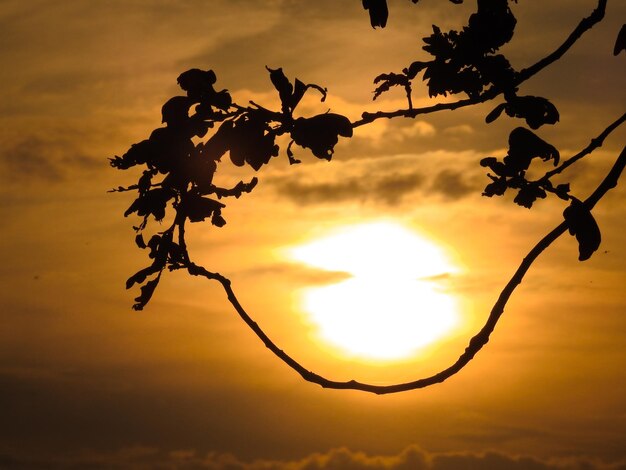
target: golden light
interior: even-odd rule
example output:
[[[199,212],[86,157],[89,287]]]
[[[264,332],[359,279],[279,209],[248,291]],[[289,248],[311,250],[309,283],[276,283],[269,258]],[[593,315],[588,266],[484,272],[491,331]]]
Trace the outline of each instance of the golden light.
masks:
[[[321,238],[289,250],[289,255],[292,259],[323,270],[345,272],[351,277],[335,284],[305,289],[302,295],[302,309],[307,312],[321,339],[341,350],[345,354],[369,359],[390,360],[408,357],[450,333],[460,323],[457,303],[453,296],[445,292],[440,282],[445,276],[458,270],[437,245],[405,226],[390,222],[376,222],[343,228]]]

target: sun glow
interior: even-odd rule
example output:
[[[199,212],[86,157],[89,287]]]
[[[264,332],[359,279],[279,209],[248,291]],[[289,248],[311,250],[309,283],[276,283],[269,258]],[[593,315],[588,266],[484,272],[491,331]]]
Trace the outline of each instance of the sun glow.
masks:
[[[450,333],[459,323],[458,307],[455,298],[443,290],[441,280],[457,270],[439,247],[408,228],[392,222],[376,222],[346,228],[288,251],[292,259],[326,271],[339,271],[347,273],[350,277],[338,283],[306,289],[302,294],[302,307],[307,313],[322,339],[348,355],[381,360],[395,360],[408,357]]]

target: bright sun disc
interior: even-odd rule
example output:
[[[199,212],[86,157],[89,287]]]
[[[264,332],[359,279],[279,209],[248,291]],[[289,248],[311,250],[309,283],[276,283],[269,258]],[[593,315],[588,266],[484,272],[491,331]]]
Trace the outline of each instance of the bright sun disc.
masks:
[[[351,277],[335,284],[305,289],[302,298],[303,308],[316,326],[321,338],[349,355],[372,359],[389,360],[404,358],[449,334],[459,323],[458,307],[454,298],[442,290],[437,280],[457,270],[439,247],[406,227],[388,222],[380,222],[349,227],[330,235],[291,249],[288,254],[293,259],[323,270],[345,272]]]

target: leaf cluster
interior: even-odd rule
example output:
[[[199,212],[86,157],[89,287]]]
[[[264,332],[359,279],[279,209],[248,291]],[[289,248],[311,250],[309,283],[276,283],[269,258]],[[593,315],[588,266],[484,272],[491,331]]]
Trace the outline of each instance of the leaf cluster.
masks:
[[[374,99],[395,86],[402,86],[410,97],[413,81],[420,72],[427,85],[429,97],[443,95],[464,93],[471,98],[479,97],[488,87],[511,93],[516,91],[517,74],[505,56],[496,52],[513,37],[516,20],[510,8],[507,0],[479,0],[477,10],[469,18],[468,24],[460,30],[442,31],[440,27],[433,25],[433,34],[423,38],[424,46],[421,48],[434,58],[429,61],[415,61],[399,73],[380,74],[374,81],[378,86],[374,92]]]
[[[549,178],[544,178],[531,182],[527,178],[527,172],[533,160],[537,158],[545,162],[550,160],[556,167],[560,159],[560,153],[554,146],[548,143],[526,128],[517,127],[509,135],[509,149],[507,154],[501,161],[494,157],[487,157],[480,160],[480,165],[489,169],[493,172],[486,175],[493,181],[484,188],[483,196],[501,196],[510,188],[518,191],[513,202],[530,209],[536,200],[546,198],[547,192],[552,192],[562,199],[569,200],[569,184],[553,185]]]
[[[112,167],[123,170],[138,166],[144,168],[136,185],[121,187],[115,191],[137,191],[137,197],[123,215],[137,214],[143,220],[135,229],[140,236],[150,220],[163,221],[169,211],[173,211],[173,223],[168,229],[153,237],[146,245],[141,237],[136,239],[139,248],[149,248],[152,264],[129,278],[127,288],[140,283],[142,293],[136,299],[135,309],[140,310],[148,303],[165,268],[180,269],[188,266],[190,262],[184,238],[185,222],[193,223],[208,220],[217,228],[227,223],[222,214],[225,205],[221,200],[228,197],[239,198],[242,194],[251,192],[258,182],[256,177],[246,183],[242,181],[232,188],[222,188],[213,183],[215,173],[226,153],[234,166],[247,165],[257,171],[280,153],[277,137],[287,134],[292,138],[285,152],[291,163],[297,163],[292,150],[292,144],[309,149],[317,158],[330,160],[340,137],[352,137],[352,123],[344,116],[328,112],[308,117],[295,117],[294,112],[307,90],[313,89],[319,92],[323,102],[326,96],[326,89],[314,84],[306,84],[297,79],[292,84],[281,69],[267,69],[271,80],[278,93],[281,103],[281,111],[273,111],[253,103],[245,107],[234,103],[227,89],[217,91],[214,86],[218,78],[212,70],[191,69],[178,76],[178,85],[187,94],[170,98],[162,107],[162,122],[166,126],[154,129],[149,138],[131,146],[125,154],[109,159]],[[174,232],[179,234],[174,243]],[[196,145],[193,139],[201,139]]]

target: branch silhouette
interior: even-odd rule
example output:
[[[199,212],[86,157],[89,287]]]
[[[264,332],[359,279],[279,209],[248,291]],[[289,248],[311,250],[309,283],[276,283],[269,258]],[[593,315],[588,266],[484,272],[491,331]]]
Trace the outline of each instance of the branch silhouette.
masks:
[[[139,284],[140,292],[132,308],[140,311],[149,303],[165,271],[185,270],[188,274],[220,282],[233,308],[272,353],[307,380],[325,388],[358,390],[378,394],[386,394],[422,388],[442,382],[464,368],[487,343],[511,296],[539,255],[566,231],[577,238],[580,261],[588,259],[600,247],[601,233],[591,211],[606,193],[617,184],[626,164],[626,149],[621,153],[604,179],[587,199],[582,200],[573,195],[568,183],[553,185],[551,179],[599,148],[610,134],[626,121],[626,113],[614,121],[582,150],[559,165],[559,150],[532,131],[559,121],[558,109],[547,98],[519,94],[519,86],[558,60],[590,29],[604,18],[607,0],[599,0],[591,15],[582,19],[560,47],[528,68],[516,72],[499,49],[513,38],[516,21],[507,0],[479,0],[476,11],[462,30],[443,32],[435,25],[431,35],[424,38],[423,49],[433,57],[430,61],[415,61],[399,73],[384,73],[375,78],[374,99],[394,87],[401,87],[406,94],[408,109],[363,113],[360,120],[352,122],[345,116],[331,112],[308,116],[300,116],[298,106],[305,94],[312,90],[324,102],[328,90],[319,85],[288,78],[281,68],[266,70],[281,102],[280,110],[273,110],[251,101],[246,105],[236,104],[227,89],[215,90],[217,76],[212,70],[191,69],[178,76],[178,84],[186,95],[170,98],[162,108],[163,127],[155,129],[148,139],[133,145],[125,154],[109,159],[112,167],[123,170],[138,166],[145,168],[136,184],[110,190],[114,192],[136,191],[138,196],[123,215],[135,214],[143,219],[135,228],[137,246],[147,251],[152,263],[126,280],[127,289]],[[223,212],[229,198],[238,198],[253,191],[258,182],[256,177],[229,188],[216,187],[212,178],[226,153],[235,167],[247,165],[256,171],[281,154],[278,137],[287,135],[291,140],[284,151],[290,164],[300,163],[294,152],[308,149],[317,159],[331,160],[339,140],[353,137],[353,129],[383,118],[407,118],[484,103],[499,96],[505,99],[484,118],[488,124],[505,113],[511,118],[524,120],[528,127],[516,127],[510,132],[508,153],[502,158],[486,157],[480,161],[490,181],[482,192],[486,197],[501,196],[508,192],[517,192],[512,202],[529,209],[539,200],[552,194],[569,203],[563,213],[564,220],[532,248],[502,290],[481,330],[471,338],[465,350],[453,364],[434,375],[409,382],[387,385],[331,380],[305,368],[275,344],[245,310],[237,298],[230,279],[192,262],[185,238],[186,224],[208,220],[218,229],[226,224]],[[412,94],[414,81],[420,73],[431,97],[464,94],[467,98],[413,109]],[[385,0],[362,1],[373,26],[385,27],[388,14]],[[526,173],[537,159],[553,162],[555,168],[536,180],[529,180]],[[150,220],[162,221],[171,216],[171,223],[167,229],[156,233],[146,243],[143,233]],[[623,50],[623,29],[615,45],[616,54]]]
[[[531,66],[520,71],[513,80],[513,86],[518,86],[561,58],[585,33],[604,18],[607,4],[607,0],[599,0],[597,6],[590,15],[582,20],[563,43],[554,51]],[[434,105],[417,108],[413,108],[410,104],[408,109],[392,111],[381,111],[373,113],[364,112],[361,119],[353,123],[353,127],[358,127],[373,122],[378,119],[385,118],[389,119],[398,117],[413,118],[422,115],[447,110],[451,111],[461,108],[486,102],[495,98],[501,94],[505,93],[505,90],[493,87],[478,96],[449,103],[438,103]]]
[[[486,322],[479,332],[473,336],[463,354],[449,367],[431,376],[407,382],[387,385],[379,385],[359,382],[355,380],[343,381],[332,380],[307,369],[277,346],[249,315],[239,302],[232,287],[231,280],[218,273],[209,272],[205,268],[191,263],[187,268],[189,274],[217,281],[222,285],[229,301],[242,319],[259,338],[269,350],[307,381],[320,385],[324,388],[357,390],[377,394],[390,394],[427,387],[444,381],[457,373],[466,366],[487,343],[505,309],[506,304],[534,262],[551,244],[569,229],[568,221],[564,221],[542,238],[527,254],[511,278],[502,290],[490,313]],[[626,164],[626,146],[604,179],[583,203],[589,212],[611,188],[615,188]],[[593,141],[599,146],[600,136]],[[606,136],[606,130],[602,135]]]

